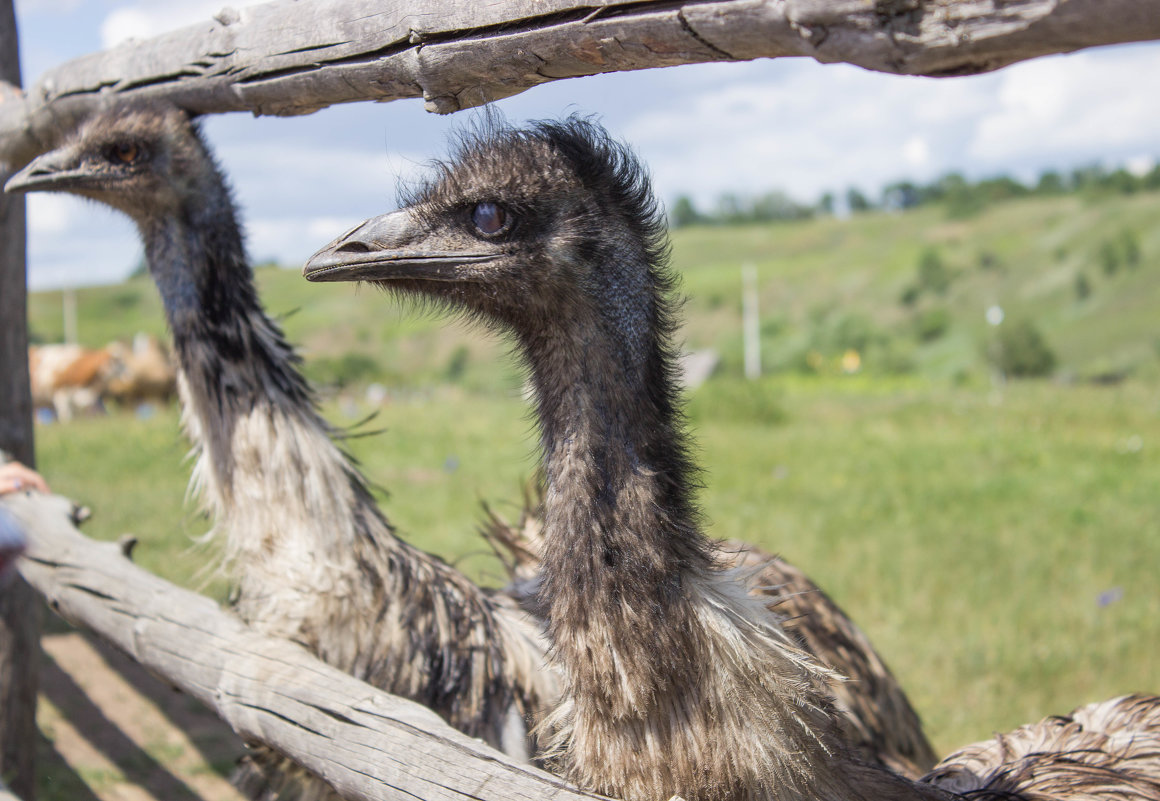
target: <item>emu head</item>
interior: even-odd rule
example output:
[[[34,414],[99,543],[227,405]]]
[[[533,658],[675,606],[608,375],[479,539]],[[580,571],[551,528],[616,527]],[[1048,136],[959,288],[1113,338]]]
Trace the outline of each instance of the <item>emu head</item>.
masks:
[[[598,124],[575,117],[559,122],[539,122],[519,130],[494,125],[461,138],[450,162],[437,165],[435,178],[407,197],[401,210],[369,220],[330,243],[310,259],[303,272],[310,281],[368,281],[395,292],[447,306],[513,329],[522,342],[551,335],[567,326],[572,339],[593,336],[595,326],[610,337],[636,339],[655,326],[655,291],[666,255],[663,220],[652,197],[646,173],[629,149],[613,141]]]
[[[124,212],[140,224],[152,218],[175,213],[201,190],[208,169],[213,173],[212,163],[189,116],[183,111],[169,104],[152,103],[129,105],[119,104],[97,113],[87,120],[57,148],[40,156],[9,179],[5,191],[46,191],[67,192],[105,203]]]

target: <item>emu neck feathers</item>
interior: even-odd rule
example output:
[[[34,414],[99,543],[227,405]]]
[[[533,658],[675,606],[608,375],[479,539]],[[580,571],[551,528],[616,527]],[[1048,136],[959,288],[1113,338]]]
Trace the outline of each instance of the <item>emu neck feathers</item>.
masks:
[[[661,614],[681,597],[680,585],[686,573],[707,569],[711,563],[708,544],[698,528],[689,486],[690,470],[684,451],[683,436],[666,399],[625,373],[623,354],[598,342],[585,342],[566,349],[554,343],[552,356],[533,356],[547,477],[546,530],[553,534],[543,561],[547,583],[561,574],[560,595],[606,594],[627,606],[642,604]]]
[[[311,392],[296,368],[298,357],[260,306],[231,209],[225,209],[216,218],[181,216],[142,226],[149,263],[162,296],[178,356],[185,425],[199,455],[193,483],[227,538],[227,556],[242,572],[242,610],[258,600],[246,597],[248,587],[296,586],[317,589],[323,575],[343,595],[341,571],[351,569],[363,547],[391,548],[388,525],[378,514],[364,486],[329,437],[329,427],[315,412]],[[304,576],[303,571],[321,571],[322,575]],[[255,572],[270,573],[256,579]]]
[[[347,603],[371,601],[380,580],[366,572],[370,552],[388,553],[402,549],[348,460],[330,439],[330,429],[314,408],[311,392],[296,368],[298,358],[277,325],[262,312],[229,200],[212,196],[193,210],[141,223],[147,258],[164,303],[179,363],[179,387],[183,402],[183,422],[197,453],[193,485],[226,540],[226,559],[239,573],[241,614],[274,632],[302,639],[331,637],[323,632],[302,633],[300,623],[314,615],[311,596],[323,591]],[[350,664],[355,655],[346,654],[336,662]]]

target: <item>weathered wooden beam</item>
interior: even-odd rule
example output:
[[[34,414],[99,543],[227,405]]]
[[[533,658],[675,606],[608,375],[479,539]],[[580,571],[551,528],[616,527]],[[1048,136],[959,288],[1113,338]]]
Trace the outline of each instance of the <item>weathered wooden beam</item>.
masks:
[[[28,369],[28,343],[26,297],[26,226],[25,199],[23,195],[8,195],[0,192],[0,380],[0,449],[31,467],[35,461],[30,384]],[[20,76],[15,18],[12,0],[0,0],[0,82],[19,86]],[[0,181],[6,181],[9,174],[0,161]]]
[[[108,97],[167,97],[194,112],[250,111],[256,114],[303,114],[340,102],[424,97],[430,110],[445,114],[507,96],[547,81],[590,74],[692,63],[804,55],[825,62],[846,62],[889,73],[941,76],[975,74],[1033,57],[1098,45],[1160,38],[1160,17],[1154,0],[589,0],[509,0],[505,2],[465,3],[460,0],[279,0],[239,11],[227,9],[202,24],[77,59],[48,72],[26,95],[0,92],[0,160],[19,166],[49,146],[53,137]]]
[[[0,776],[7,776],[14,791],[27,801],[35,799],[36,700],[38,688],[39,644],[41,604],[34,591],[17,576],[0,585]],[[0,196],[0,448],[31,467],[35,462],[29,371],[26,296],[26,218],[24,197]],[[0,81],[19,87],[21,78],[18,55],[18,40],[13,0],[0,0]],[[0,163],[0,183],[9,177]]]
[[[452,801],[589,801],[600,797],[577,791],[550,774],[523,765],[450,727],[426,707],[383,693],[318,660],[296,644],[259,635],[208,598],[174,586],[127,561],[117,543],[99,543],[86,538],[70,523],[71,504],[65,498],[30,494],[0,498],[0,509],[11,513],[24,528],[30,543],[18,569],[60,615],[112,642],[156,674],[217,712],[244,739],[273,747],[331,783],[343,797],[355,801]]]

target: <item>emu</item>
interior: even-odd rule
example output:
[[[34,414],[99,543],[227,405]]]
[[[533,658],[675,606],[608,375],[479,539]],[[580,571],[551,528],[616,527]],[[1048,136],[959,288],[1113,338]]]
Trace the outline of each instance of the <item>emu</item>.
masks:
[[[528,723],[558,695],[558,678],[544,667],[544,643],[541,629],[510,597],[483,591],[452,567],[400,540],[377,506],[355,464],[334,444],[331,428],[317,412],[312,392],[298,369],[300,359],[258,301],[231,193],[196,123],[175,106],[116,106],[91,118],[59,148],[38,158],[9,180],[6,191],[66,191],[107,204],[127,214],[138,225],[150,271],[162,297],[178,361],[183,425],[197,453],[191,484],[225,542],[226,562],[237,579],[236,612],[262,632],[298,641],[326,661],[370,683],[433,708],[457,728],[524,759],[534,746],[527,739]],[[336,798],[320,780],[291,776],[287,790],[300,799]],[[252,775],[241,783],[259,794],[262,777]],[[273,777],[274,792],[285,777]]]
[[[753,801],[801,799],[950,799],[959,788],[990,798],[1110,798],[1126,793],[1160,799],[1160,743],[1156,697],[1124,698],[1080,710],[1069,720],[1051,719],[948,760],[926,781],[915,782],[855,758],[842,739],[830,691],[831,672],[796,645],[764,601],[749,594],[703,531],[694,498],[695,477],[674,376],[674,279],[668,267],[664,225],[643,169],[632,153],[591,122],[573,118],[516,129],[493,126],[463,139],[454,158],[396,212],[368,220],[314,255],[303,272],[313,281],[371,281],[400,296],[443,306],[510,332],[532,375],[546,480],[539,602],[547,619],[553,658],[564,672],[564,699],[545,724],[564,769],[579,785],[629,801],[662,801],[676,794],[690,801]]]

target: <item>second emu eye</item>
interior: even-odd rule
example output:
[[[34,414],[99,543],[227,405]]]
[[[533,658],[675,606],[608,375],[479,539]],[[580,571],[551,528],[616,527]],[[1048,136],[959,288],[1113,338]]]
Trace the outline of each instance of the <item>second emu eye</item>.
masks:
[[[109,152],[112,160],[125,164],[131,164],[138,160],[140,153],[140,148],[136,143],[118,143],[111,146]]]
[[[472,221],[479,232],[486,235],[494,235],[504,230],[508,222],[508,216],[504,209],[495,203],[486,202],[477,204],[472,211]]]

